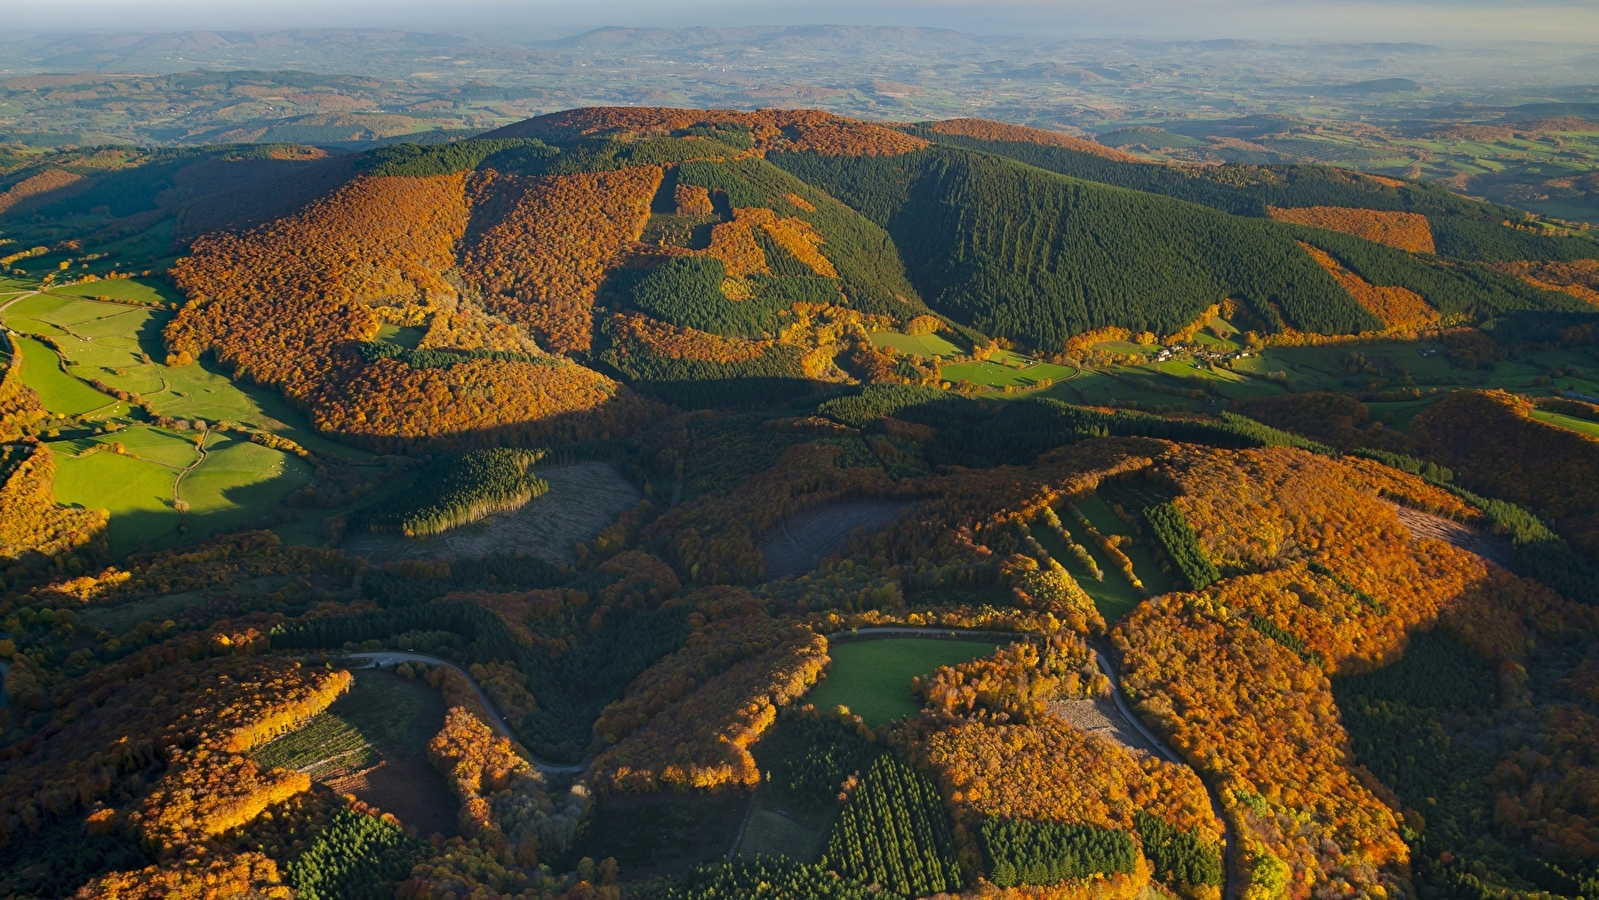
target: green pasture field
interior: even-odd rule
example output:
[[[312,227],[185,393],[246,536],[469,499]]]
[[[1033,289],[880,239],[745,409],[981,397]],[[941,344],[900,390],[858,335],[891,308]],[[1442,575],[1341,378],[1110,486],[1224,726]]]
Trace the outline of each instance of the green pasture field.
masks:
[[[189,470],[199,457],[192,442],[192,434],[136,425],[108,435],[52,444],[57,470],[55,497],[61,504],[106,509],[112,514],[107,534],[114,557],[145,549],[158,549],[235,530],[273,524],[263,520],[263,512],[311,481],[314,472],[308,462],[248,441],[242,434],[212,432],[206,438],[207,459]],[[130,455],[102,452],[78,457],[91,443],[121,442]],[[177,496],[190,505],[186,517],[173,506],[173,485],[186,468]]]
[[[0,295],[13,294],[37,290],[38,286],[35,281],[7,275],[0,275]]]
[[[304,726],[257,749],[250,757],[261,765],[304,771],[320,782],[373,767],[383,759],[425,754],[427,743],[443,724],[443,702],[438,693],[424,681],[404,679],[392,673],[367,668],[353,671],[355,681],[348,692]]]
[[[164,306],[184,301],[182,294],[164,282],[153,278],[115,279],[54,287],[49,290],[51,294],[86,298],[107,297],[117,300],[129,300]]]
[[[65,455],[53,445],[57,472],[54,485],[55,500],[63,505],[107,509],[111,515],[108,531],[111,553],[117,557],[147,546],[174,533],[181,523],[181,517],[172,505],[172,490],[178,469],[104,451],[82,458]]]
[[[371,455],[315,435],[304,413],[292,407],[274,389],[231,381],[224,369],[208,360],[177,368],[164,365],[165,352],[160,333],[173,314],[161,308],[142,308],[50,293],[22,299],[5,310],[2,321],[11,328],[49,335],[65,349],[73,374],[141,395],[160,415],[187,420],[226,421],[276,433],[311,449],[351,459],[365,459]],[[139,285],[143,282],[133,280],[91,283],[74,287],[91,288],[106,285]]]
[[[1590,437],[1599,438],[1599,423],[1585,420],[1545,410],[1536,410],[1531,414],[1534,419],[1579,433]]]
[[[395,325],[382,325],[379,329],[375,339],[397,344],[408,349],[416,349],[427,333],[425,329]]]
[[[206,536],[268,523],[260,521],[264,510],[278,504],[285,495],[310,483],[314,473],[313,467],[306,461],[257,444],[236,433],[223,435],[214,432],[207,442],[207,460],[185,477],[180,486],[180,495],[191,507],[189,516],[192,535]]]
[[[999,646],[991,642],[926,638],[890,638],[837,644],[830,648],[831,663],[826,678],[808,693],[805,700],[826,712],[843,704],[873,727],[901,717],[918,715],[920,707],[911,697],[911,678],[928,675],[936,667],[958,664],[994,652]]]
[[[1040,363],[1025,369],[999,362],[985,361],[940,367],[940,378],[950,382],[969,381],[975,384],[993,387],[1012,387],[1029,388],[1045,380],[1058,382],[1075,377],[1079,369],[1047,363]]]
[[[108,417],[126,411],[126,406],[113,397],[100,393],[77,379],[60,370],[58,355],[50,348],[30,338],[13,336],[23,358],[21,377],[24,384],[34,389],[46,410],[63,415],[74,416],[101,411]]]
[[[876,332],[868,335],[874,347],[891,347],[903,353],[913,354],[925,357],[953,357],[961,354],[961,349],[938,334],[912,335],[895,332]]]
[[[1123,382],[1102,370],[1084,369],[1078,376],[1066,381],[1060,381],[1040,392],[1027,395],[1049,397],[1070,403],[1094,406],[1111,406],[1120,401],[1134,400],[1144,404],[1163,406],[1178,405],[1196,409],[1204,405],[1204,401],[1149,390]],[[1140,374],[1149,378],[1150,373],[1143,369]]]

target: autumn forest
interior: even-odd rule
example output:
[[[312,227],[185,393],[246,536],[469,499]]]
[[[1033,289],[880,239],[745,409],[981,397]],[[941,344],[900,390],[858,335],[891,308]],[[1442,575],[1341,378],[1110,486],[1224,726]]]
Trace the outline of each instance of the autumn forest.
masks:
[[[23,899],[638,900],[1005,898],[1021,900],[1569,900],[1599,896],[1599,246],[1587,228],[1409,180],[1314,164],[1169,164],[1131,155],[1083,135],[983,120],[877,123],[814,111],[597,107],[556,112],[449,140],[73,149],[0,158],[0,894]]]

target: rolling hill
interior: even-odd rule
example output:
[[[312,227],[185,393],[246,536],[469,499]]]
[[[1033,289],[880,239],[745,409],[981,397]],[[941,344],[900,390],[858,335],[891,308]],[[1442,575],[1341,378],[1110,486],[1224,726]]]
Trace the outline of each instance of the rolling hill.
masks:
[[[129,232],[176,259],[169,276],[187,299],[162,336],[170,364],[214,357],[242,378],[273,386],[310,413],[315,428],[375,450],[486,446],[506,439],[595,438],[653,420],[666,404],[744,406],[800,395],[831,381],[932,378],[867,340],[933,312],[971,348],[998,337],[1049,355],[1075,336],[1106,327],[1159,335],[1180,334],[1210,308],[1231,300],[1260,331],[1354,335],[1438,319],[1486,324],[1513,312],[1589,313],[1585,300],[1488,267],[1488,262],[1568,260],[1599,254],[1594,241],[1540,234],[1518,214],[1424,186],[1315,166],[1182,168],[1142,162],[1103,145],[1054,133],[967,118],[897,129],[809,110],[713,111],[660,108],[591,108],[541,116],[454,144],[394,144],[351,155],[287,147],[82,153],[48,169],[16,167],[1,182],[13,210],[2,215],[65,247]]]

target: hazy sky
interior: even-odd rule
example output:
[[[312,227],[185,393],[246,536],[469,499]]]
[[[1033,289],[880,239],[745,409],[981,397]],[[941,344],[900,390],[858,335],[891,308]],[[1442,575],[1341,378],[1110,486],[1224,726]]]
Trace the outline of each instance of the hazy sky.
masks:
[[[309,27],[474,28],[497,26],[562,33],[604,25],[683,27],[771,24],[855,24],[932,26],[991,33],[1035,33],[1072,37],[1128,36],[1217,38],[1232,37],[1290,41],[1379,40],[1467,43],[1527,40],[1599,44],[1599,0],[1233,0],[851,0],[515,0],[0,0],[0,18],[8,29],[264,29]]]

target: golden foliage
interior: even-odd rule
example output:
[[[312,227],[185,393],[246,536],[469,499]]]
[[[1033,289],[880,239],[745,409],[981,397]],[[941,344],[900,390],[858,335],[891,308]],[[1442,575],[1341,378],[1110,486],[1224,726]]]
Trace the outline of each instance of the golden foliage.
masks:
[[[1073,336],[1066,342],[1065,349],[1071,351],[1082,352],[1092,348],[1095,344],[1105,342],[1132,341],[1133,333],[1128,329],[1116,326],[1108,326],[1103,328],[1096,329]]]
[[[1002,722],[1010,720],[1028,722],[1045,714],[1049,701],[1109,695],[1109,680],[1095,665],[1093,652],[1075,632],[1063,631],[1044,636],[1043,645],[1029,641],[1016,642],[989,655],[954,666],[941,666],[925,679],[913,678],[913,688],[924,700],[927,708],[945,717],[992,716]]]
[[[1498,264],[1494,267],[1506,273],[1522,279],[1536,287],[1548,290],[1564,292],[1599,307],[1599,260],[1581,259],[1569,261],[1542,261],[1538,262],[1518,261]]]
[[[464,233],[468,217],[463,174],[425,178],[357,178],[291,216],[236,234],[219,231],[195,240],[190,255],[174,264],[172,278],[191,300],[165,330],[168,351],[197,357],[212,349],[221,360],[244,368],[253,380],[281,387],[292,399],[305,401],[342,361],[334,358],[339,343],[370,339],[378,323],[365,301],[382,299],[389,306],[418,302],[430,292],[454,293],[438,274],[454,265],[454,246]]]
[[[1570,542],[1591,556],[1599,556],[1599,477],[1599,440],[1531,418],[1529,403],[1503,391],[1456,391],[1420,413],[1412,422],[1410,436],[1422,455],[1454,470],[1464,484],[1475,486],[1492,495],[1533,509],[1549,518]]]
[[[462,301],[453,308],[437,308],[427,320],[427,331],[419,345],[419,349],[495,350],[536,355],[542,355],[536,344],[524,335],[520,327],[484,313],[466,301]]]
[[[109,519],[108,511],[64,507],[56,502],[54,491],[55,466],[51,450],[43,444],[26,443],[6,446],[0,453],[0,464],[10,465],[0,489],[0,563],[8,580],[36,573],[58,564],[70,571],[81,571],[88,565],[102,561],[108,553],[105,530]]]
[[[970,721],[932,732],[915,751],[927,765],[962,825],[973,831],[983,818],[993,817],[1094,825],[1136,832],[1134,812],[1143,809],[1210,843],[1221,840],[1222,828],[1212,812],[1203,783],[1187,767],[1169,763],[1153,755],[1139,756],[1105,737],[1080,731],[1061,719],[1046,714],[1026,725]]]
[[[1430,224],[1425,216],[1418,213],[1324,206],[1293,208],[1267,207],[1267,214],[1274,220],[1344,233],[1411,252],[1436,253]]]
[[[827,662],[827,639],[817,634],[804,632],[761,655],[736,663],[654,717],[596,758],[592,769],[601,792],[636,792],[706,790],[756,787],[761,774],[748,750],[775,721],[778,708],[790,704],[814,685]]]
[[[1345,268],[1333,257],[1317,248],[1301,242],[1300,246],[1320,265],[1327,270],[1360,305],[1381,320],[1387,329],[1413,330],[1436,323],[1441,317],[1419,294],[1402,287],[1382,287],[1373,285]]]
[[[637,313],[618,313],[611,321],[619,343],[634,342],[653,355],[671,359],[691,359],[727,363],[744,362],[758,358],[770,348],[774,342],[728,338],[682,326],[674,326]]]
[[[174,768],[142,801],[142,809],[129,817],[146,843],[166,854],[248,823],[267,808],[311,787],[308,774],[277,769],[265,770],[243,757],[197,751],[191,755],[175,750],[171,762]]]
[[[87,179],[83,176],[60,169],[49,169],[22,180],[0,195],[0,216],[13,211],[24,212],[31,206],[79,193],[93,184],[96,179]]]
[[[553,439],[588,440],[621,433],[659,417],[659,409],[600,373],[570,362],[544,363],[474,359],[445,368],[413,368],[398,359],[381,359],[351,371],[342,382],[321,385],[313,398],[312,421],[319,430],[337,432],[370,449],[392,452],[415,447],[466,449],[520,441],[529,443]]]
[[[706,216],[714,214],[714,206],[708,189],[703,186],[680,184],[674,186],[674,199],[677,216]]]
[[[592,439],[654,417],[648,406],[601,375],[575,365],[475,359],[445,368],[416,369],[394,358],[364,364],[353,346],[374,336],[380,319],[370,303],[394,311],[448,303],[456,291],[440,274],[456,265],[455,246],[466,233],[468,210],[464,174],[424,178],[357,178],[289,217],[236,234],[210,234],[194,242],[191,256],[176,263],[172,275],[191,300],[165,330],[169,353],[190,360],[209,350],[240,369],[238,375],[278,387],[293,401],[308,406],[317,429],[342,432],[364,446],[391,451],[423,445],[457,449],[512,440]],[[527,234],[540,234],[512,209],[501,231],[480,239],[474,250],[482,255],[503,236],[507,252],[529,247]],[[578,298],[581,316],[561,318],[570,340],[587,342],[587,301]],[[482,335],[465,343],[495,343],[511,335],[485,340]],[[627,182],[628,175],[606,172],[613,182]],[[460,333],[460,324],[446,321],[440,327]],[[659,172],[644,176],[646,188],[658,180]]]
[[[1040,144],[1091,154],[1122,162],[1143,162],[1139,158],[1096,142],[1075,137],[1062,133],[975,118],[958,118],[934,123],[931,128],[935,133],[968,137],[987,141]]]
[[[1448,544],[1410,535],[1384,498],[1461,514],[1458,500],[1409,476],[1361,462],[1334,460],[1287,448],[1228,452],[1187,446],[1159,469],[1184,491],[1176,502],[1197,530],[1205,553],[1230,576],[1201,593],[1165,595],[1139,607],[1114,629],[1113,642],[1122,655],[1125,688],[1145,719],[1217,787],[1241,840],[1259,843],[1264,866],[1272,857],[1288,865],[1290,896],[1302,899],[1328,881],[1377,886],[1404,866],[1408,855],[1393,812],[1368,789],[1350,757],[1327,675],[1374,669],[1397,659],[1410,632],[1443,624],[1487,657],[1525,651],[1527,635],[1513,611],[1546,610],[1563,602],[1537,583],[1524,581]]]
[[[664,135],[696,125],[727,123],[746,126],[754,139],[756,152],[793,151],[812,151],[826,155],[859,156],[898,155],[923,149],[929,142],[897,130],[814,110],[765,109],[747,113],[730,110],[698,110],[657,107],[591,107],[543,115],[491,132],[488,137],[528,137],[561,138],[616,133],[645,137]]]
[[[232,655],[261,649],[265,638],[253,631],[235,635],[198,633],[184,641],[155,646],[96,671],[93,681],[61,699],[69,704],[44,738],[11,750],[0,789],[0,832],[10,839],[39,827],[47,816],[64,814],[123,789],[125,778],[146,773],[156,778],[155,791],[133,819],[148,840],[161,848],[176,848],[246,821],[266,806],[297,790],[293,773],[259,771],[236,755],[302,723],[322,710],[350,684],[348,672],[317,672],[285,659]]]
[[[613,171],[535,178],[488,173],[472,178],[473,215],[493,223],[469,238],[463,248],[461,269],[468,281],[483,291],[488,309],[529,327],[540,344],[558,353],[589,349],[592,337],[591,307],[600,281],[626,244],[637,240],[648,217],[651,200],[664,175],[659,167],[637,167]]]
[[[291,900],[293,893],[289,886],[283,885],[275,861],[259,853],[246,852],[235,854],[211,854],[132,871],[116,872],[97,878],[78,890],[74,900]]]
[[[707,256],[721,260],[730,279],[737,279],[750,274],[769,272],[765,255],[755,240],[750,222],[736,220],[715,225],[712,229],[710,245],[702,252]],[[752,294],[740,297],[729,294],[730,299],[748,299]]]
[[[35,391],[22,382],[20,370],[23,360],[8,336],[7,349],[10,354],[10,361],[0,379],[0,442],[11,443],[19,441],[24,435],[32,432],[35,426],[49,416]]]
[[[629,684],[622,698],[608,705],[594,724],[594,732],[606,744],[614,744],[626,737],[693,691],[710,677],[720,674],[736,663],[769,652],[788,642],[807,639],[811,632],[802,626],[778,621],[762,615],[744,615],[702,625],[687,638],[683,647],[653,665]],[[754,599],[741,589],[735,589],[752,603]],[[703,624],[704,613],[695,613]]]
[[[832,263],[818,250],[823,240],[808,221],[795,217],[779,217],[773,210],[763,207],[748,207],[733,209],[734,221],[761,228],[781,247],[810,268],[819,276],[834,278],[839,276]],[[713,228],[713,249],[715,244]]]

